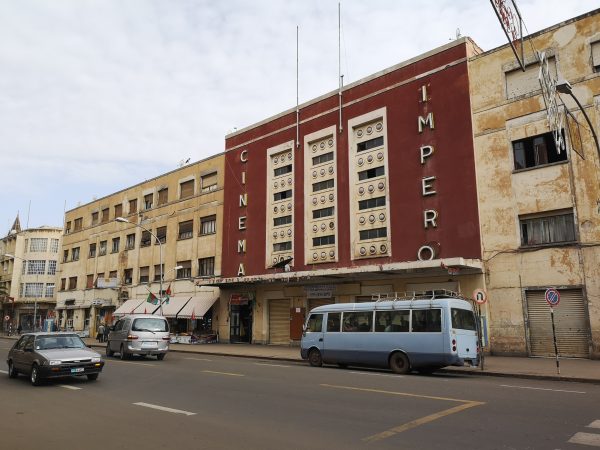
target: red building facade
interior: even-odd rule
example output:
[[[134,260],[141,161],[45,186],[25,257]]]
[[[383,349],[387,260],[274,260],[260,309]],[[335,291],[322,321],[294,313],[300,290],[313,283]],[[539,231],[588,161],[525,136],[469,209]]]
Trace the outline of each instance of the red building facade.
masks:
[[[454,283],[461,276],[464,286],[475,286],[482,270],[467,60],[477,49],[468,39],[462,39],[344,87],[341,95],[336,91],[291,110],[226,137],[224,220],[221,278],[216,279],[226,297],[234,298],[234,311],[242,298],[247,298],[245,326],[248,337],[260,342],[288,342],[297,339],[297,329],[272,331],[301,320],[307,309],[321,302],[357,301],[373,292],[369,285],[398,290],[424,283]],[[448,280],[447,267],[452,265],[454,280]]]

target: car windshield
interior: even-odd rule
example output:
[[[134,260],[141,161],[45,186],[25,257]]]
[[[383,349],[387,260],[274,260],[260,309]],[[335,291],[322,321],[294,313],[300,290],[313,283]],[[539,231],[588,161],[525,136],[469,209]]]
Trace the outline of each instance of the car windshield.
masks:
[[[164,332],[168,331],[167,321],[163,319],[157,318],[139,318],[134,320],[132,327],[132,331],[141,331],[160,332]]]
[[[85,344],[79,336],[73,335],[66,336],[41,336],[36,338],[35,343],[35,349],[38,350],[61,349],[64,348],[86,348]]]

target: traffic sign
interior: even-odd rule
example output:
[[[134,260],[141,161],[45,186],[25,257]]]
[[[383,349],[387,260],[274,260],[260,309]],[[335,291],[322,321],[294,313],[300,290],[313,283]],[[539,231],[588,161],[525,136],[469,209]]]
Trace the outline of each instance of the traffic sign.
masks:
[[[550,288],[545,291],[545,299],[550,306],[554,307],[558,305],[560,300],[560,294],[558,290],[553,288]]]
[[[485,303],[487,300],[487,294],[485,290],[478,288],[480,289],[475,289],[473,292],[473,297],[476,302],[476,303],[480,305]]]
[[[10,316],[8,315],[7,315],[4,317],[5,321],[9,321],[10,320]]]

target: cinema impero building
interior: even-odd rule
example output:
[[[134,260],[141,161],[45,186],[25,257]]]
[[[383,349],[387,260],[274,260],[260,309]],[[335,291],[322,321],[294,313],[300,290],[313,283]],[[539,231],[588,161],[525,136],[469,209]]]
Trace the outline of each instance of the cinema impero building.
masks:
[[[221,287],[221,316],[230,318],[219,324],[220,340],[289,345],[300,339],[306,311],[321,304],[372,300],[372,294],[414,290],[449,289],[470,295],[475,288],[484,287],[467,64],[467,58],[481,52],[470,39],[462,38],[306,103],[227,136],[224,194],[223,241],[221,276],[201,282]]]

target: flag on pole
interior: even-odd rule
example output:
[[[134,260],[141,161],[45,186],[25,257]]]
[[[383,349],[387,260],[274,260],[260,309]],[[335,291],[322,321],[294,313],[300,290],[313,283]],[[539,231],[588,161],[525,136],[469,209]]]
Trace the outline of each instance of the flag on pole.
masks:
[[[156,296],[150,292],[149,293],[146,301],[149,303],[154,304],[156,305],[158,302],[158,300]]]
[[[165,296],[163,299],[163,303],[165,304],[169,304],[170,297],[171,293],[171,283],[170,283],[165,292]]]
[[[169,296],[171,295],[171,283],[169,283],[169,287],[168,285],[166,292],[166,295]]]
[[[196,320],[195,311],[195,309],[193,309],[191,317],[191,320]]]

